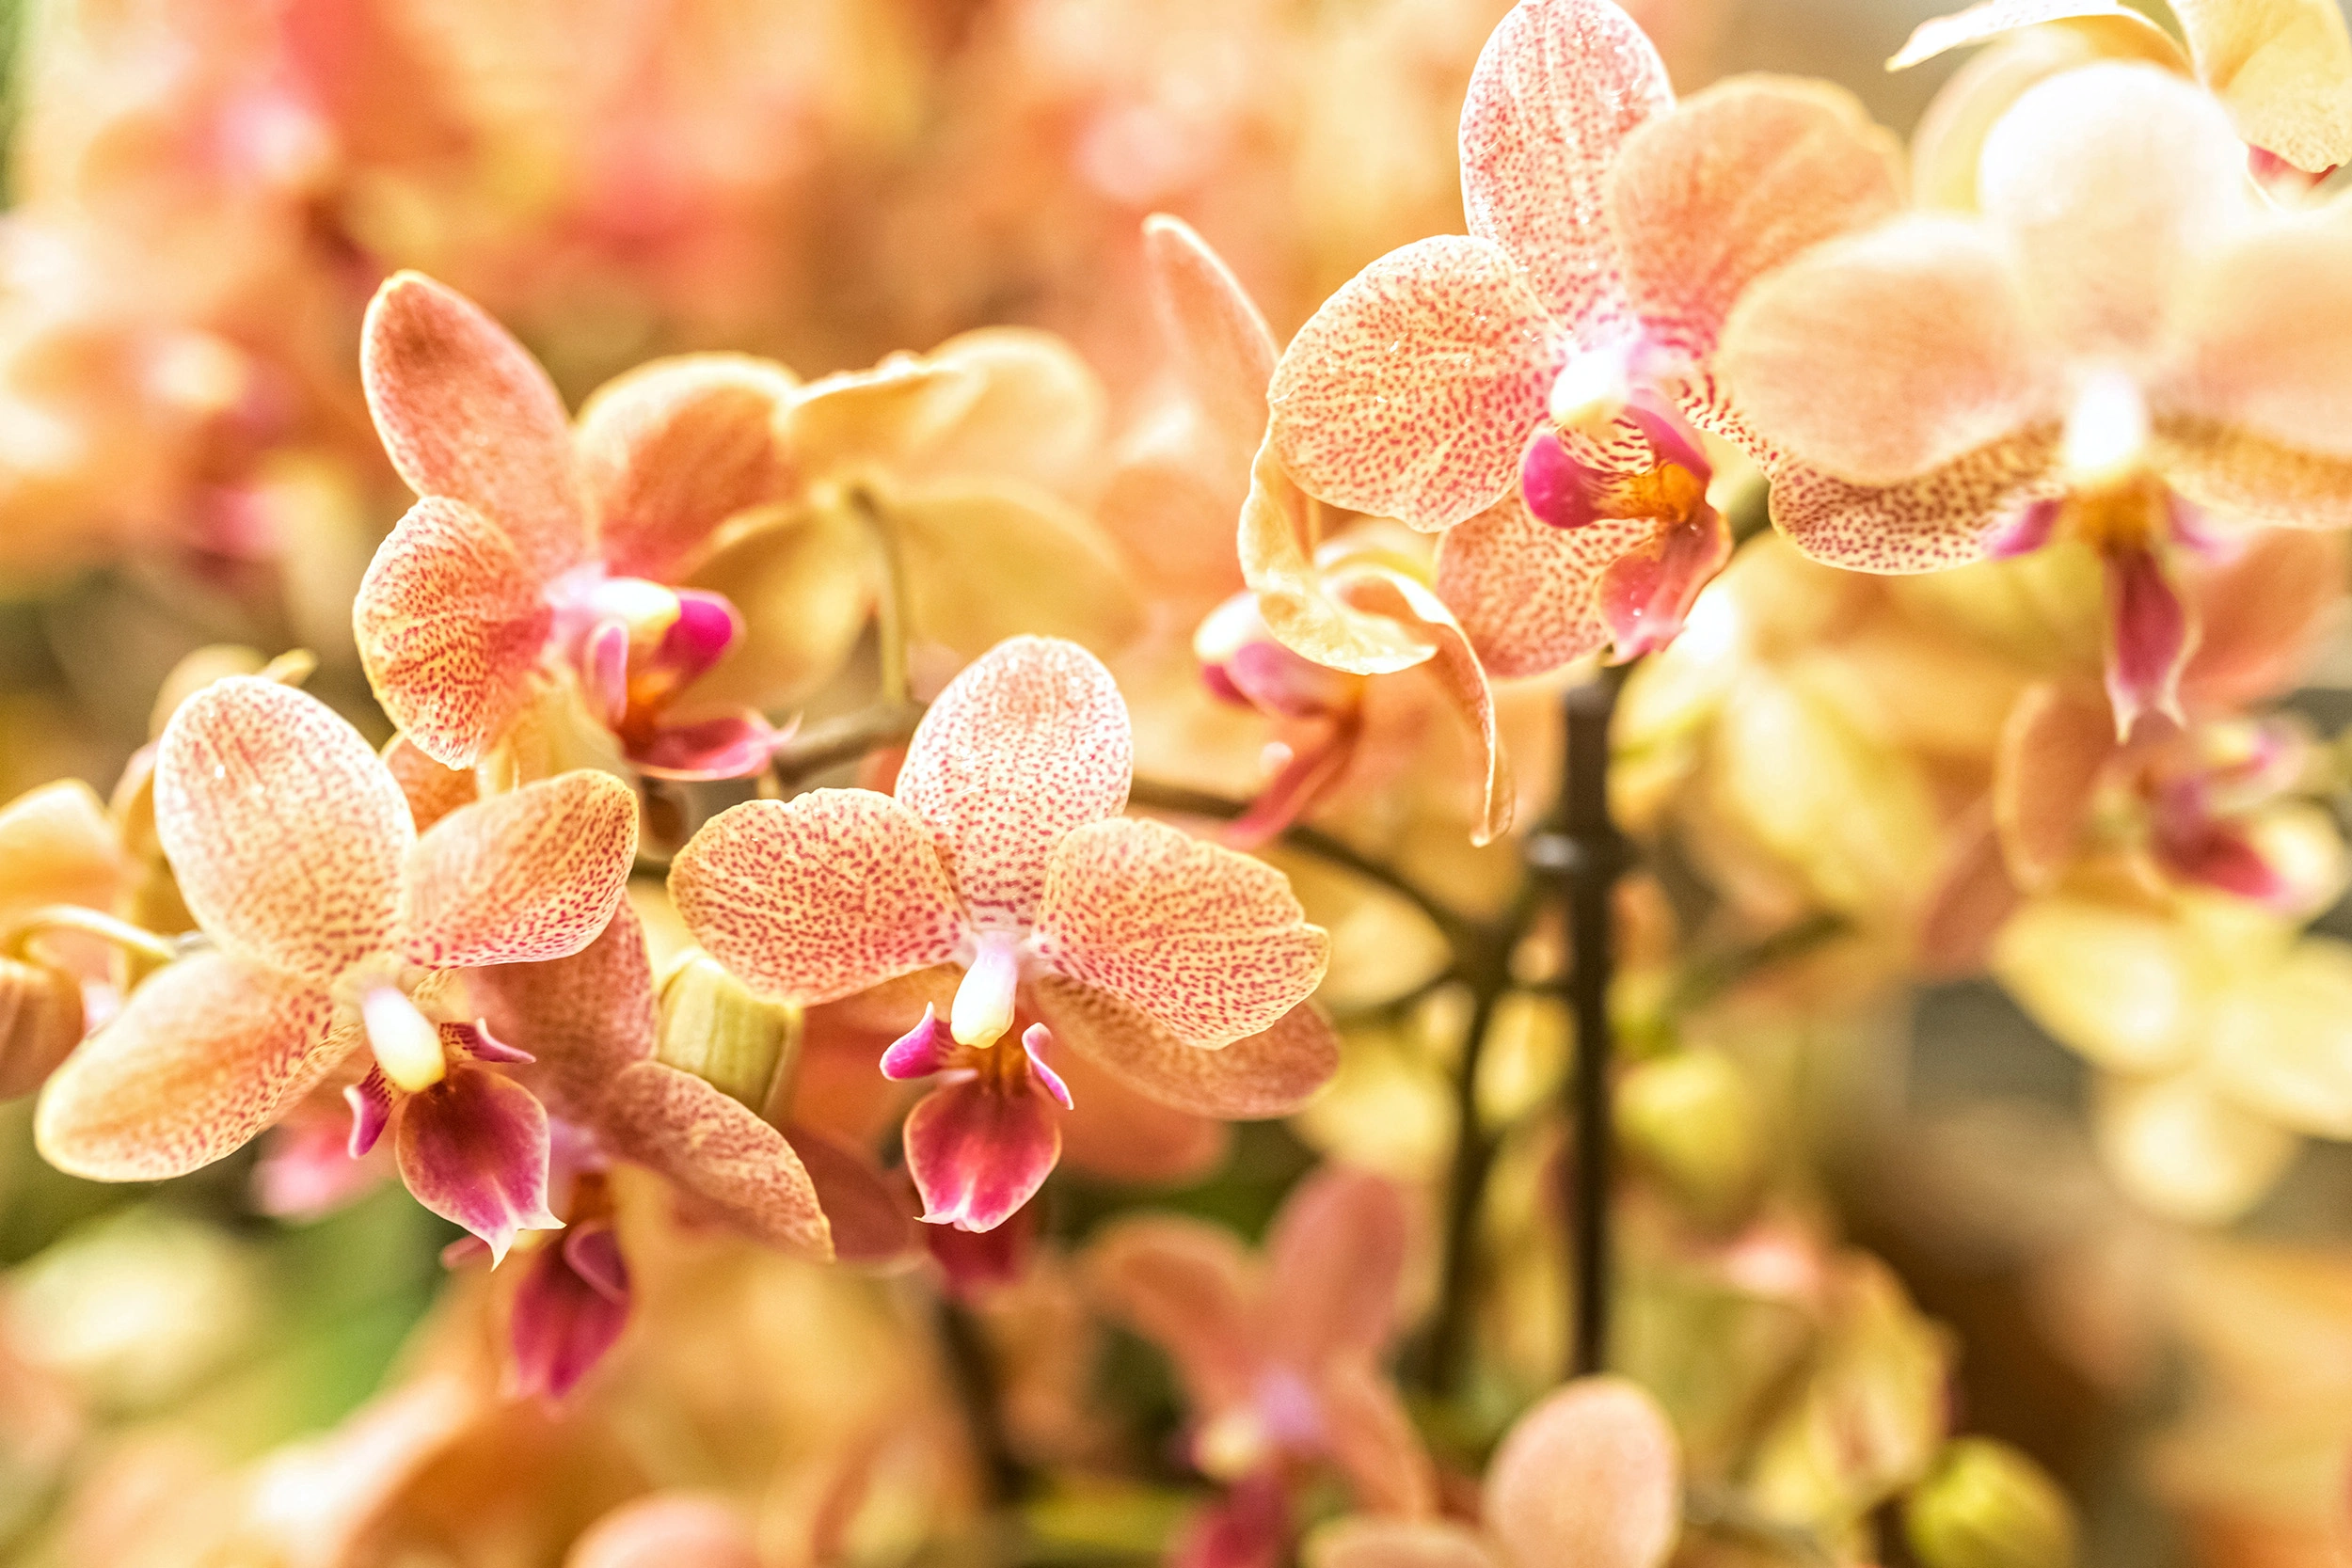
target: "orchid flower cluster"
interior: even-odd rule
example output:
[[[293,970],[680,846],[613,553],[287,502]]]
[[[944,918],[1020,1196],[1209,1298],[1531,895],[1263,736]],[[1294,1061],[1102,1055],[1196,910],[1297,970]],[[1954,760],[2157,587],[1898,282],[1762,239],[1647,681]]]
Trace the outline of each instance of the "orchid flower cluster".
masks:
[[[2352,1237],[2315,1220],[2352,1131],[2352,731],[2327,700],[2352,579],[2352,35],[2333,0],[2172,0],[2178,34],[2113,0],[1992,0],[1920,24],[1891,70],[1972,48],[1906,140],[1836,82],[1710,70],[1723,0],[1384,0],[1356,15],[1063,0],[451,10],[431,0],[56,8],[28,34],[21,204],[0,222],[0,535],[28,608],[1,607],[0,738],[1,1133],[0,1315],[0,1545],[50,1563],[748,1567],[1166,1560],[1182,1568],[2088,1568],[2137,1559],[2155,1515],[2201,1566],[2352,1560]],[[2027,1040],[2024,1093],[1938,1018]],[[144,291],[151,249],[210,258]]]

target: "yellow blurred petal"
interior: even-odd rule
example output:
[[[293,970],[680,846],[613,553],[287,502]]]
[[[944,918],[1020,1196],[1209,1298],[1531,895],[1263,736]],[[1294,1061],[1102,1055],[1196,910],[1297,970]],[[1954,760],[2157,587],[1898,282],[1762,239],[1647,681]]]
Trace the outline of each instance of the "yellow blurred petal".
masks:
[[[910,478],[986,475],[1022,481],[1069,495],[1078,486],[1101,451],[1107,420],[1107,396],[1090,367],[1066,341],[1052,333],[1027,327],[992,326],[960,334],[924,356],[928,366],[974,377],[978,391],[955,416],[931,431],[909,452],[898,470]]]
[[[2223,1224],[2243,1214],[2266,1194],[2296,1152],[2300,1142],[2293,1133],[2219,1096],[2195,1074],[2148,1081],[2113,1080],[2103,1085],[2094,1109],[2094,1131],[2099,1148],[2117,1181],[2137,1201],[2166,1217],[2190,1224]]]
[[[2352,1138],[2352,945],[2315,937],[2299,943],[2277,970],[2256,970],[2223,995],[2215,1010],[2209,1069],[2217,1085],[2244,1108],[2296,1132],[2340,1139]]]
[[[2210,999],[2201,979],[2194,935],[2154,909],[2055,895],[2028,903],[2004,927],[1994,944],[1990,969],[2023,1008],[2055,1037],[2102,1066],[2118,1071],[2158,1072],[2181,1065],[2201,1045],[2211,1016]]]
[[[1114,653],[1141,627],[1142,609],[1115,552],[1087,517],[1045,491],[1006,482],[969,482],[888,496],[880,501],[884,526],[891,531],[909,592],[913,635],[919,641],[942,643],[967,658],[976,657],[1006,638],[1021,634],[1069,639],[1100,653]]]
[[[1355,610],[1332,597],[1309,556],[1311,509],[1317,504],[1299,490],[1277,456],[1270,437],[1253,464],[1251,488],[1241,515],[1239,545],[1244,578],[1259,597],[1260,613],[1273,635],[1286,646],[1313,662],[1359,674],[1393,673],[1428,660],[1436,652],[1435,645],[1409,626],[1389,617]]]
[[[875,563],[874,544],[855,519],[834,510],[812,508],[764,520],[727,539],[694,573],[687,585],[724,594],[744,617],[745,632],[712,670],[695,680],[674,715],[680,721],[747,707],[773,713],[795,705],[837,672],[863,630],[871,610]]]
[[[2200,78],[2221,99],[2244,141],[2271,151],[2306,171],[2318,172],[2352,160],[2352,40],[2337,0],[2172,0]]]

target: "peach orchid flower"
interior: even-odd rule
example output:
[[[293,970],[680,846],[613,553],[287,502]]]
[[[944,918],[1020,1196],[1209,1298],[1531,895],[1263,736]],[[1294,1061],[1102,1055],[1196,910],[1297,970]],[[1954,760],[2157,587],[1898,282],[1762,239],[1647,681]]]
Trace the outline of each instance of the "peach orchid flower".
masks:
[[[652,362],[612,382],[589,400],[575,430],[548,374],[512,336],[468,299],[417,273],[400,273],[384,284],[368,310],[360,365],[370,405],[392,465],[421,498],[380,547],[360,587],[353,619],[363,663],[379,701],[421,752],[449,767],[473,767],[530,703],[544,666],[565,667],[639,769],[681,778],[719,778],[756,772],[780,736],[751,710],[678,726],[664,710],[742,634],[743,617],[723,594],[673,585],[718,524],[775,497],[786,478],[774,424],[795,384],[782,366],[736,355],[699,355]]]
[[[353,1088],[355,1152],[389,1131],[403,1179],[421,1204],[479,1235],[501,1258],[518,1228],[545,1228],[549,1123],[539,1099],[499,1068],[527,1061],[466,1006],[465,979],[487,967],[564,958],[590,946],[617,908],[637,844],[632,794],[608,774],[573,772],[454,811],[420,836],[394,778],[357,732],[313,697],[261,678],[232,676],[190,697],[166,727],[154,766],[155,823],[189,909],[214,949],[173,962],[134,991],[121,1013],[72,1054],[45,1086],[35,1119],[40,1148],[59,1169],[104,1180],[153,1180],[193,1170],[240,1148],[361,1050],[373,1059],[363,1086]]]
[[[929,1006],[882,1061],[891,1078],[936,1077],[940,1085],[910,1113],[902,1137],[927,1220],[981,1231],[1003,1222],[1035,1192],[1058,1157],[1059,1132],[1048,1103],[1071,1099],[1051,1059],[1067,1049],[1168,1105],[1222,1118],[1279,1116],[1295,1108],[1336,1070],[1336,1039],[1307,1001],[1327,963],[1328,937],[1309,924],[1279,871],[1157,822],[1121,817],[1133,767],[1129,715],[1106,670],[1074,643],[1021,637],[1002,644],[957,676],[917,727],[893,795],[824,788],[787,801],[748,801],[707,822],[674,861],[669,884],[679,913],[704,950],[756,991],[810,1006],[846,997],[897,975],[942,964],[963,970],[946,1022]]]
[[[1892,213],[1899,201],[1896,148],[1850,98],[1825,87],[1756,78],[1725,81],[1677,108],[1662,65],[1641,29],[1610,0],[1522,0],[1493,32],[1470,82],[1461,121],[1461,180],[1471,235],[1428,238],[1378,259],[1320,308],[1281,356],[1271,390],[1273,416],[1261,491],[1293,481],[1320,500],[1444,533],[1436,586],[1496,675],[1540,673],[1612,644],[1623,658],[1663,644],[1729,550],[1724,523],[1704,499],[1710,468],[1690,424],[1744,440],[1749,434],[1710,373],[1719,324],[1744,284],[1819,242]]]
[[[2352,346],[2340,328],[2351,316],[2352,235],[2308,217],[2265,213],[2252,198],[2228,120],[2213,99],[2180,79],[2144,66],[2100,64],[2049,79],[2025,93],[1986,141],[1981,172],[1982,217],[1915,215],[1819,249],[1761,282],[1740,302],[1725,330],[1722,364],[1745,417],[1789,457],[1773,474],[1773,520],[1802,550],[1833,565],[1879,573],[1922,572],[2036,547],[2060,529],[2096,548],[2106,562],[2109,619],[2107,685],[2122,734],[2151,709],[2180,717],[2179,678],[2198,633],[2166,561],[2175,546],[2215,551],[2202,516],[2315,528],[2352,525]]]

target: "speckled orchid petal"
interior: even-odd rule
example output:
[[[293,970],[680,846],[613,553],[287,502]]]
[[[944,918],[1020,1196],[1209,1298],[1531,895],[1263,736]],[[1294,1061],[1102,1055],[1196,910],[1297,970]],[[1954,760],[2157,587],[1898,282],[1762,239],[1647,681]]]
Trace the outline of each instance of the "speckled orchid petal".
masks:
[[[518,1393],[563,1400],[608,1352],[627,1324],[630,1304],[628,1273],[610,1223],[570,1225],[560,1242],[534,1252],[512,1303],[510,1335]]]
[[[2032,891],[2047,884],[2073,861],[2102,773],[2116,753],[2116,723],[2109,701],[2099,691],[2067,683],[2044,682],[2022,692],[2004,724],[1994,762],[1993,806],[2003,859],[2018,886]]]
[[[1490,1532],[1507,1549],[1516,1568],[1660,1568],[1675,1548],[1680,1523],[1680,1456],[1674,1430],[1655,1400],[1637,1385],[1618,1377],[1579,1379],[1550,1395],[1516,1422],[1489,1463],[1483,1511]]]
[[[1979,226],[1943,216],[1918,216],[1821,245],[1764,277],[1743,295],[1725,326],[1717,363],[1729,394],[1760,437],[1803,462],[1858,485],[1903,483],[2015,432],[2038,415],[2056,418],[2056,408],[2014,266],[1997,240]]]
[[[2180,431],[2157,427],[2167,449],[2161,464],[2165,477],[2177,494],[2205,513],[2281,527],[2318,529],[2352,529],[2352,460],[2320,455],[2237,429],[2204,422]]]
[[[2119,737],[2129,737],[2142,715],[2153,712],[2185,723],[2180,698],[2181,675],[2195,644],[2197,630],[2192,611],[2172,582],[2165,562],[2150,548],[2110,551],[2106,558],[2107,610],[2106,685]]]
[[[761,1568],[763,1560],[753,1530],[723,1498],[682,1494],[657,1494],[631,1501],[601,1518],[579,1539],[564,1560],[564,1568]]]
[[[1206,1412],[1237,1404],[1248,1398],[1260,1360],[1260,1326],[1254,1307],[1263,1285],[1257,1265],[1229,1230],[1198,1220],[1164,1214],[1147,1214],[1113,1221],[1089,1250],[1086,1268],[1093,1293],[1118,1318],[1168,1353],[1195,1406]]]
[[[502,1261],[517,1230],[561,1228],[561,1223],[547,1208],[550,1139],[546,1110],[529,1090],[496,1070],[454,1062],[440,1082],[401,1100],[394,1117],[394,1155],[404,1182],[421,1206],[474,1234],[491,1249],[494,1264]]]
[[[1118,818],[1073,830],[1055,849],[1037,919],[1037,946],[1060,974],[1122,997],[1187,1041],[1217,1045],[1265,1030],[1312,993],[1329,959],[1329,935],[1309,924],[1284,874],[1262,862],[1152,820]]]
[[[1744,290],[1758,277],[1817,244],[1892,216],[1901,204],[1901,149],[1851,94],[1825,83],[1742,76],[1717,83],[1641,126],[1628,137],[1608,186],[1609,208],[1623,259],[1627,291],[1651,339],[1692,361],[1711,356],[1725,318]]]
[[[1299,1183],[1285,1200],[1265,1238],[1269,1296],[1283,1305],[1270,1330],[1274,1352],[1295,1365],[1316,1366],[1335,1357],[1377,1358],[1395,1329],[1407,1245],[1407,1218],[1404,1196],[1392,1181],[1365,1171],[1328,1164]]]
[[[1270,633],[1287,648],[1317,665],[1359,674],[1390,673],[1422,663],[1433,657],[1435,644],[1409,626],[1383,615],[1364,613],[1333,596],[1310,554],[1310,515],[1317,503],[1301,492],[1275,453],[1270,436],[1253,463],[1250,490],[1240,516],[1239,551],[1245,580],[1257,596],[1257,611]]]
[[[1431,640],[1437,652],[1424,667],[1447,705],[1454,710],[1469,730],[1480,765],[1477,809],[1471,819],[1470,838],[1482,846],[1504,834],[1511,826],[1517,801],[1509,758],[1503,746],[1489,680],[1468,635],[1449,607],[1435,593],[1405,575],[1382,568],[1368,568],[1350,574],[1343,594],[1355,607],[1407,624]]]
[[[536,360],[499,324],[457,293],[415,272],[400,272],[385,282],[370,305],[362,332],[361,374],[371,410],[393,467],[420,497],[442,497],[469,505],[504,531],[534,581],[547,581],[577,562],[587,547],[584,519],[573,468],[569,421],[555,388]]]
[[[1665,522],[1646,541],[1619,556],[1601,575],[1595,593],[1602,618],[1610,628],[1613,657],[1621,661],[1663,648],[1677,636],[1698,594],[1730,558],[1732,541],[1724,518],[1711,508],[1701,505],[1693,515]]]
[[[2320,173],[2352,160],[2352,41],[2343,11],[2335,0],[2175,0],[2171,8],[2182,24],[2199,77],[2222,102],[2243,140],[2308,172]]]
[[[1490,676],[1512,679],[1547,673],[1604,648],[1610,637],[1597,599],[1596,587],[1611,562],[1656,531],[1652,519],[1600,520],[1573,529],[1549,528],[1535,519],[1516,493],[1447,535],[1439,549],[1436,592],[1454,612]]]
[[[1632,130],[1673,104],[1673,92],[1658,52],[1637,24],[1611,0],[1524,0],[1501,20],[1483,49],[1468,89],[1459,129],[1464,205],[1471,235],[1498,243],[1532,277],[1537,297],[1584,341],[1597,341],[1598,330],[1627,314],[1617,258],[1608,224],[1606,190],[1611,169]]]
[[[549,961],[491,964],[469,970],[465,978],[465,995],[493,1036],[530,1051],[535,1065],[515,1074],[558,1115],[583,1125],[594,1120],[596,1105],[623,1068],[652,1053],[656,1018],[653,978],[643,927],[631,905],[624,897],[601,933],[578,954]]]
[[[351,1117],[344,1153],[351,1162],[358,1162],[373,1151],[389,1124],[393,1103],[391,1087],[378,1066],[373,1066],[359,1081],[344,1088],[343,1097]]]
[[[379,754],[406,799],[415,827],[421,833],[453,810],[478,798],[478,781],[473,769],[450,768],[431,758],[405,736],[396,735]]]
[[[1348,1515],[1315,1532],[1310,1560],[1318,1568],[1502,1568],[1501,1561],[1483,1536],[1464,1526],[1451,1521]]]
[[[1187,1043],[1136,1007],[1109,992],[1049,974],[1033,987],[1036,1010],[1059,1044],[1089,1058],[1149,1098],[1180,1110],[1228,1120],[1258,1119],[1287,1115],[1303,1105],[1337,1073],[1339,1040],[1327,1021],[1310,1005],[1300,1005],[1265,1030],[1215,1050]]]
[[[429,496],[415,505],[379,547],[359,587],[354,609],[354,629],[364,673],[387,713],[425,754],[451,768],[471,768],[521,709],[552,626],[553,611],[506,534],[468,504]]]
[[[598,1113],[599,1138],[613,1155],[649,1167],[723,1215],[732,1227],[760,1242],[821,1259],[833,1257],[832,1235],[815,1186],[789,1140],[768,1122],[699,1077],[655,1061],[644,1061],[627,1068],[616,1077]]]
[[[1447,529],[1487,508],[1513,483],[1527,435],[1544,416],[1550,388],[1566,354],[1565,340],[1520,269],[1499,245],[1478,239],[1443,235],[1415,243],[1373,262],[1320,307],[1279,358],[1272,384],[1270,444],[1281,463],[1305,489],[1335,505],[1397,518],[1427,531]]]
[[[781,497],[790,475],[777,428],[780,412],[793,398],[797,382],[781,365],[749,356],[711,353],[659,359],[638,367],[597,389],[581,407],[576,434],[577,463],[586,506],[594,520],[596,553],[612,575],[666,580],[705,545],[712,530],[729,517]]]
[[[2190,353],[2165,407],[2182,422],[2163,421],[2158,432],[2191,451],[2200,467],[2219,467],[2237,451],[2249,456],[2234,487],[2245,496],[2259,495],[2267,478],[2294,475],[2260,460],[2263,446],[2273,443],[2340,466],[2352,458],[2352,378],[2343,370],[2352,353],[2352,233],[2339,224],[2303,220],[2277,222],[2242,237],[2201,262],[2174,307],[2170,322]],[[2290,484],[2256,513],[2265,520],[2296,524],[2299,496]]]
[[[1853,484],[1801,464],[1784,467],[1773,481],[1770,504],[1773,525],[1803,552],[1815,560],[1853,571],[1896,575],[1940,571],[2011,552],[2021,522],[2034,515],[2037,505],[2052,502],[2062,488],[2055,471],[2058,433],[2044,426],[1979,450],[1909,482],[1880,487]]]
[[[1065,496],[1078,489],[1099,456],[1108,419],[1108,397],[1092,369],[1070,343],[1052,332],[1023,326],[992,325],[960,333],[923,356],[932,366],[965,372],[977,382],[979,392],[905,453],[894,471],[918,482],[962,474],[987,476]]]
[[[924,823],[892,798],[862,790],[820,789],[786,802],[752,801],[732,808],[705,825],[672,862],[669,884],[677,911],[697,942],[737,976],[762,992],[811,1005],[841,999],[901,974],[955,960],[964,926],[961,906]]]
[[[35,1116],[35,1137],[43,1158],[65,1172],[103,1180],[161,1180],[207,1164],[243,1146],[309,1090],[334,1061],[311,1058],[330,1021],[331,1006],[324,990],[293,976],[215,952],[197,955],[163,969],[134,991],[120,1014],[78,1047],[44,1085]]]
[[[1094,657],[1069,641],[1026,636],[1009,639],[969,666],[951,682],[917,727],[897,782],[897,799],[929,825],[943,861],[976,924],[1030,925],[1046,888],[1048,858],[1070,831],[1120,814],[1132,778],[1133,738],[1127,709],[1109,673]]]
[[[2069,23],[2096,36],[2107,55],[2146,58],[2185,72],[2188,63],[2172,39],[2152,21],[2114,0],[1982,0],[1980,4],[1921,23],[1901,50],[1885,63],[1891,71],[1908,69],[1951,50],[1985,41],[2013,30],[2056,22]]]
[[[1985,216],[2007,234],[2024,278],[2030,317],[2056,343],[2075,354],[2145,355],[2153,350],[2169,299],[2199,249],[2214,245],[2251,218],[2257,204],[2244,175],[2245,153],[2218,103],[2190,82],[2139,64],[2099,63],[2041,82],[2026,90],[1986,137],[1979,163],[1979,202]]]
[[[299,690],[255,677],[230,677],[196,692],[174,715],[160,743],[154,777],[155,824],[186,904],[207,934],[225,948],[325,984],[391,938],[402,862],[416,836],[407,802],[390,774],[358,733],[318,700]]]
[[[1045,490],[1007,481],[958,481],[894,494],[883,508],[906,585],[912,635],[972,659],[1020,631],[1066,639],[1107,655],[1125,645],[1144,625],[1144,610],[1129,574],[1112,545],[1085,515]]]
[[[1143,227],[1144,258],[1168,354],[1190,400],[1219,442],[1232,456],[1246,462],[1262,442],[1268,418],[1267,394],[1279,349],[1262,313],[1216,253],[1184,221],[1161,213],[1146,217]]]
[[[399,943],[415,961],[438,968],[562,958],[582,951],[606,927],[622,898],[636,849],[638,819],[634,792],[610,774],[581,768],[489,798],[450,815],[421,837],[408,854],[402,890]]]
[[[990,1231],[1000,1226],[1034,1196],[1059,1159],[1060,1138],[1057,1113],[1044,1095],[1024,1088],[1009,1092],[986,1082],[965,1082],[934,1089],[909,1113],[903,1132],[907,1166],[925,1205],[923,1221],[970,1231]]]

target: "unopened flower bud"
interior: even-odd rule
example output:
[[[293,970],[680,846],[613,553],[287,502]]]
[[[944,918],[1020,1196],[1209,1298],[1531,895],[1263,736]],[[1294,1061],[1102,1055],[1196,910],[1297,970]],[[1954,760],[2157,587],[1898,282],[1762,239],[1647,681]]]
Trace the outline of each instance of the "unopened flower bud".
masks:
[[[1736,1205],[1753,1183],[1760,1158],[1753,1095],[1742,1069],[1729,1056],[1713,1050],[1690,1050],[1635,1064],[1619,1083],[1616,1103],[1619,1127],[1627,1147],[1692,1200],[1709,1210]]]
[[[673,967],[660,988],[656,1059],[698,1076],[755,1112],[764,1112],[774,1087],[790,1074],[799,1045],[803,1014],[798,1005],[759,998],[709,956],[692,949]]]
[[[84,1022],[80,985],[72,974],[39,961],[0,957],[0,1101],[26,1094],[37,1088],[81,1038]]]
[[[1926,1479],[1911,1493],[1904,1505],[1905,1530],[1913,1552],[1925,1568],[2071,1568],[2076,1558],[2076,1531],[2072,1511],[2062,1491],[2034,1461],[2005,1444],[1983,1438],[1962,1438],[1947,1445]]]

